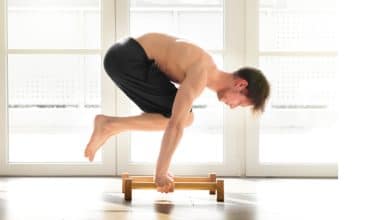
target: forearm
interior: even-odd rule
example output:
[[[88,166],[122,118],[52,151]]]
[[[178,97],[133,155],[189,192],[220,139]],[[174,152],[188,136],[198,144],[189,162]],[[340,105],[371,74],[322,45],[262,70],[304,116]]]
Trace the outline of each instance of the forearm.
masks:
[[[156,175],[165,175],[168,171],[171,160],[177,146],[183,134],[183,128],[179,126],[174,126],[168,125],[168,126],[164,133],[160,149],[160,151],[156,167]]]

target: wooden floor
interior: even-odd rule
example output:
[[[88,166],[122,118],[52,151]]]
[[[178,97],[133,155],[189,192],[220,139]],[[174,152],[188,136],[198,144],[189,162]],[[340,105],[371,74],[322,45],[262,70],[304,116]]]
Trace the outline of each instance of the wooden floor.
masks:
[[[221,219],[236,220],[258,219],[263,220],[306,220],[322,220],[337,219],[337,194],[338,180],[334,179],[253,179],[225,178],[225,203],[216,202],[215,195],[209,195],[207,191],[188,191],[178,190],[171,194],[161,194],[153,190],[137,190],[133,192],[133,199],[131,203],[125,201],[121,192],[121,178],[101,177],[9,177],[0,177],[0,220],[30,220],[34,219],[41,220],[80,220],[89,219],[120,220],[127,219],[144,220],[181,219],[185,220],[192,219],[203,220],[208,219],[217,220]]]

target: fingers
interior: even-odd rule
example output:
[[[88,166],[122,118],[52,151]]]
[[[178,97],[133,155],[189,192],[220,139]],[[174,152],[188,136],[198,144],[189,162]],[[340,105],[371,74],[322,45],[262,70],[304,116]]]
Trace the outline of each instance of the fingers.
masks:
[[[170,182],[171,183],[168,183],[162,186],[158,186],[157,189],[158,192],[165,193],[174,192],[174,184]]]
[[[174,184],[172,184],[169,190],[169,192],[174,192]]]
[[[168,191],[166,189],[166,185],[161,185],[163,186],[157,186],[157,191],[161,193],[167,193]]]
[[[172,182],[169,184],[168,191],[169,192],[174,192],[174,182]]]
[[[168,171],[167,174],[167,175],[173,179],[174,177],[173,173],[172,173]]]
[[[170,192],[172,187],[172,183],[168,182],[167,184],[163,186],[163,192],[166,193]]]
[[[164,193],[173,192],[174,190],[174,184],[173,173],[172,175],[169,171],[166,175],[162,176],[156,176],[154,181],[155,181],[158,193],[159,192]]]
[[[163,187],[157,187],[157,191],[161,193],[168,193],[168,191],[165,186]]]
[[[169,184],[168,184],[164,186],[164,192],[167,193],[169,192],[169,188],[170,188]]]

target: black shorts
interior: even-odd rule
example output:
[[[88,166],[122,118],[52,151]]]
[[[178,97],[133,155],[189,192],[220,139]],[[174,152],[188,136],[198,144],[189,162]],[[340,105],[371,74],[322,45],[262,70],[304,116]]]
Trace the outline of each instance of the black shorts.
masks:
[[[169,118],[171,115],[173,103],[177,92],[177,89],[168,77],[158,67],[154,60],[149,59],[141,45],[134,38],[126,38],[124,41],[116,43],[109,48],[104,58],[104,68],[107,73],[114,82],[142,111],[149,113],[159,113]]]

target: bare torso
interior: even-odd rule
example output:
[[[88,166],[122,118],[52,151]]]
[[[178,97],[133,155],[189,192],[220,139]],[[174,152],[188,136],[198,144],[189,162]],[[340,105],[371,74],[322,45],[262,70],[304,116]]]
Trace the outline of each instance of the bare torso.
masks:
[[[216,66],[211,56],[198,46],[182,39],[179,39],[168,35],[156,33],[148,33],[136,39],[144,49],[148,57],[155,60],[161,71],[163,71],[172,81],[180,84],[186,78],[186,74],[191,73],[190,68],[202,68],[206,73],[207,71],[208,78],[215,74],[217,70]]]

